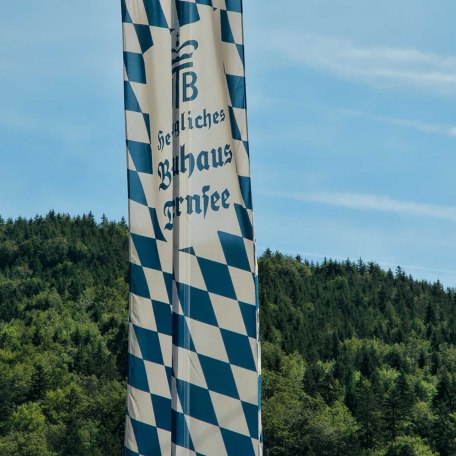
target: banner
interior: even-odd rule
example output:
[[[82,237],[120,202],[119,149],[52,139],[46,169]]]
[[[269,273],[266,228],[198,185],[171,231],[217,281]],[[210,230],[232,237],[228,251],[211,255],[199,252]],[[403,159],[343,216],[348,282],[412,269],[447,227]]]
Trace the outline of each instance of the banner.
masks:
[[[239,456],[260,455],[260,377],[258,331],[258,299],[247,129],[242,12],[241,0],[122,0],[126,126],[128,171],[131,275],[130,305],[128,396],[125,444],[125,455],[178,455]]]

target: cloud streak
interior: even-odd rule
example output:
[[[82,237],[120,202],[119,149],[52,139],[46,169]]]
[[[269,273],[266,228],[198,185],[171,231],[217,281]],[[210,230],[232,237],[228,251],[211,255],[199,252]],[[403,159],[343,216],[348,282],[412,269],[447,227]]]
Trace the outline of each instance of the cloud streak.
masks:
[[[339,112],[348,116],[356,117],[392,125],[410,128],[421,132],[453,137],[456,138],[456,127],[449,125],[418,121],[393,117],[382,116],[348,109],[340,109]]]
[[[261,195],[292,200],[328,205],[350,209],[383,212],[419,217],[438,218],[452,221],[456,221],[456,206],[446,206],[408,201],[398,200],[387,196],[362,193],[324,192],[310,192],[300,193],[288,192],[266,191],[259,191]]]
[[[358,46],[349,40],[345,39],[282,30],[272,34],[270,45],[291,61],[331,73],[337,76],[386,88],[403,87],[411,87],[428,90],[444,94],[456,94],[456,56],[427,53],[413,48],[365,47]]]

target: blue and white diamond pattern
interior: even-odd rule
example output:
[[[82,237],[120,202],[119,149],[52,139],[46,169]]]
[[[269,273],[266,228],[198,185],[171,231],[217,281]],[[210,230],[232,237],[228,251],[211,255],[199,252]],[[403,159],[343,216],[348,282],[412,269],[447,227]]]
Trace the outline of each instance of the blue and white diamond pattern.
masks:
[[[130,226],[130,317],[128,395],[125,444],[125,456],[179,455],[244,456],[261,455],[260,430],[258,314],[256,268],[247,129],[241,0],[122,0],[124,47],[124,74]],[[229,100],[228,115],[242,204],[236,204],[233,209],[237,223],[217,232],[219,254],[210,257],[196,245],[176,250],[172,240],[167,238],[161,225],[153,189],[155,157],[151,137],[151,124],[154,120],[147,70],[149,55],[160,33],[198,23],[208,7],[220,24],[220,42],[216,44],[222,52]],[[179,269],[180,260],[189,267]]]

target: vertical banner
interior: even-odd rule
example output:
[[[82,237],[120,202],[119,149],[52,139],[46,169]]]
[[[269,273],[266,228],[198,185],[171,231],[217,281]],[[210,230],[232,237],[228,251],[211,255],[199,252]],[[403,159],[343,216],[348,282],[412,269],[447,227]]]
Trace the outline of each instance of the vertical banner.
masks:
[[[254,237],[247,130],[242,11],[242,0],[122,0],[126,126],[128,169],[131,273],[128,394],[125,446],[125,454],[149,456],[166,455],[249,456],[261,454],[257,277]]]

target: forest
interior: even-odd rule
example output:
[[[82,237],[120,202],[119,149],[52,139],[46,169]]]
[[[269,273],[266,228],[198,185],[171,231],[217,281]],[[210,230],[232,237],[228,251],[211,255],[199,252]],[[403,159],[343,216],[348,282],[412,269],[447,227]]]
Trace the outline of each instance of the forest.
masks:
[[[263,412],[264,452],[266,456],[409,456],[456,455],[456,291],[435,283],[414,280],[399,267],[394,271],[384,270],[374,263],[325,260],[317,264],[267,249],[259,260],[263,381]],[[92,214],[74,217],[52,212],[32,219],[0,220],[0,456],[113,456],[122,454],[126,385],[128,302],[128,230],[125,220],[114,222],[104,217],[98,222]]]

